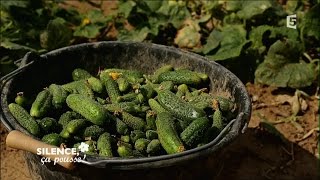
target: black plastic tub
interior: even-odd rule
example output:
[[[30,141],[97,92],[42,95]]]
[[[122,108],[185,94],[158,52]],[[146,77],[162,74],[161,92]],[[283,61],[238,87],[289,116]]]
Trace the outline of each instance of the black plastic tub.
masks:
[[[180,153],[169,155],[155,157],[128,159],[103,159],[99,157],[90,157],[73,171],[66,171],[58,167],[50,165],[41,165],[39,156],[28,153],[26,153],[26,157],[27,163],[33,177],[37,179],[87,179],[89,174],[93,173],[96,178],[100,177],[105,178],[106,174],[109,170],[130,170],[156,168],[171,166],[176,166],[182,163],[216,154],[230,143],[238,136],[245,131],[251,114],[251,102],[245,87],[237,77],[224,67],[199,55],[171,47],[153,44],[125,42],[98,42],[76,45],[55,50],[38,57],[29,53],[22,59],[19,72],[12,76],[8,82],[1,81],[1,120],[6,127],[10,130],[16,129],[21,131],[27,133],[25,129],[19,125],[10,113],[8,109],[8,104],[14,101],[17,92],[22,91],[26,93],[38,92],[44,87],[48,86],[52,83],[61,84],[71,81],[71,73],[74,68],[82,68],[87,70],[93,74],[97,74],[98,70],[108,67],[124,68],[128,69],[139,70],[145,73],[150,73],[165,64],[170,64],[176,67],[186,67],[192,70],[205,73],[209,75],[211,92],[233,99],[236,103],[236,108],[237,117],[229,125],[220,136],[207,145]]]

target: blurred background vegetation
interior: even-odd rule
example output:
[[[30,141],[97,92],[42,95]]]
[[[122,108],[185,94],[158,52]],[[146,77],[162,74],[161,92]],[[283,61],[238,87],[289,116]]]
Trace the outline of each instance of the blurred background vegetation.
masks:
[[[227,67],[245,82],[249,81],[278,87],[301,88],[313,86],[318,86],[319,63],[320,53],[320,9],[319,0],[262,0],[252,1],[213,0],[209,1],[193,0],[173,0],[169,1],[153,0],[121,0],[117,1],[93,0],[72,1],[62,0],[5,0],[0,2],[1,18],[0,77],[17,68],[13,61],[21,58],[27,51],[34,51],[42,54],[57,48],[80,43],[113,40],[126,41],[149,42],[182,48],[202,55]],[[297,14],[297,29],[290,29],[286,27],[286,15]]]

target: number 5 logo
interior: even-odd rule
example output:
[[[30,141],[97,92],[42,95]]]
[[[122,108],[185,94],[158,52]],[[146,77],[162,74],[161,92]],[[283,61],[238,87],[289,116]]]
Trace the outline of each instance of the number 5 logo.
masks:
[[[289,28],[296,29],[297,27],[296,28],[297,24],[297,16],[298,15],[295,14],[287,16],[287,27]]]

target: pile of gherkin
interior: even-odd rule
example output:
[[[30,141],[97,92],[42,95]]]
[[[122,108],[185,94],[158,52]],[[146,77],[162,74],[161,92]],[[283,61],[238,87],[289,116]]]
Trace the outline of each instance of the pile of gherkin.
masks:
[[[193,71],[183,68],[174,68],[170,65],[164,65],[148,76],[139,71],[113,68],[101,70],[96,77],[83,69],[78,68],[73,70],[72,75],[73,81],[63,85],[52,84],[45,88],[34,97],[22,93],[18,93],[14,103],[9,104],[9,110],[19,123],[31,134],[39,138],[44,142],[53,145],[63,147],[78,147],[80,143],[85,143],[90,146],[86,154],[108,157],[146,157],[177,153],[201,146],[213,140],[234,116],[235,107],[233,101],[227,98],[209,93],[209,78],[206,74]]]

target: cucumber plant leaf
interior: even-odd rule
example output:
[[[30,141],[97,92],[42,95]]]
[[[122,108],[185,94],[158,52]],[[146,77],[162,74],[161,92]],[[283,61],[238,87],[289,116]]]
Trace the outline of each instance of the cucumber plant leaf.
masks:
[[[163,0],[162,5],[157,11],[158,14],[161,14],[166,16],[168,20],[168,22],[172,24],[176,29],[178,29],[183,25],[184,21],[185,20],[190,18],[191,17],[190,13],[187,8],[186,3],[185,1],[164,1]]]
[[[220,43],[220,47],[214,55],[209,55],[207,56],[208,58],[216,61],[220,60],[224,60],[232,58],[237,57],[240,55],[243,48],[249,41],[246,38],[246,30],[240,25],[229,25],[223,27],[221,32],[223,37]]]
[[[315,79],[316,70],[314,63],[307,63],[299,60],[302,50],[301,44],[297,41],[286,39],[288,40],[282,41],[278,40],[271,46],[266,57],[265,58],[264,62],[259,65],[255,72],[255,82],[269,85],[279,87],[284,87],[299,88],[306,87],[311,85]]]
[[[97,37],[99,35],[101,26],[93,24],[85,26],[80,26],[76,28],[73,34],[73,35],[78,37],[93,38]]]
[[[48,22],[47,28],[40,36],[40,41],[41,47],[46,48],[44,49],[50,50],[69,45],[69,43],[72,38],[72,32],[70,28],[66,25],[66,21],[64,19],[60,18],[57,18]]]
[[[128,18],[132,10],[136,5],[137,4],[133,1],[120,1],[118,5],[118,14],[123,15],[124,18]]]
[[[141,29],[139,28],[129,31],[127,30],[123,30],[119,31],[118,38],[118,40],[123,41],[130,41],[141,42],[146,39],[147,35],[151,32],[149,28],[147,27],[142,27]]]
[[[107,26],[108,22],[112,20],[111,16],[104,16],[102,12],[98,10],[92,10],[83,16],[81,25],[76,27],[74,32],[73,35],[78,37],[93,38],[97,37],[100,33],[100,30],[103,28]]]
[[[320,10],[320,4],[317,4],[311,8],[305,15],[303,18],[303,21],[301,21],[301,27],[303,34],[304,35],[309,36],[313,36],[318,40],[320,40],[320,18],[319,14]]]
[[[202,51],[204,54],[208,54],[211,51],[215,49],[219,46],[220,43],[223,38],[222,32],[215,30],[213,30],[210,34],[208,38],[207,39],[206,43],[203,47]]]
[[[249,37],[249,39],[252,43],[250,47],[250,49],[257,50],[258,53],[260,54],[264,53],[267,49],[266,44],[263,43],[266,41],[270,41],[271,38],[277,39],[286,37],[285,38],[293,40],[298,40],[299,36],[299,32],[294,29],[289,29],[285,27],[274,27],[267,25],[263,25],[252,29],[250,32]]]
[[[249,19],[256,15],[258,15],[264,13],[264,11],[271,7],[272,7],[272,2],[269,0],[261,0],[257,1],[240,1],[242,2],[241,6],[241,10],[238,11],[237,14],[240,18],[245,19]]]

